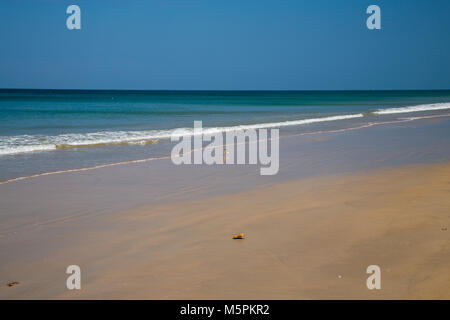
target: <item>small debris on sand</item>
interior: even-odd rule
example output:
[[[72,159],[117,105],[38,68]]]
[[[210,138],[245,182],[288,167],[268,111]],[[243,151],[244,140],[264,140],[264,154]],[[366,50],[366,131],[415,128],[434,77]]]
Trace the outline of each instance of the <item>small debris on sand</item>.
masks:
[[[447,227],[442,227],[441,230],[443,231],[447,231]]]
[[[12,287],[19,284],[19,282],[13,281],[15,282],[11,282],[7,284],[8,287]]]
[[[245,238],[244,233],[242,233],[234,235],[232,239],[244,239]]]

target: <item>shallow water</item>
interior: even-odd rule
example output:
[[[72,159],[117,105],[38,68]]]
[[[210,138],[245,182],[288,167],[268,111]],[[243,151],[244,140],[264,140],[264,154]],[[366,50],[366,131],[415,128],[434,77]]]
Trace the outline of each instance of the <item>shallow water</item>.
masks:
[[[51,225],[55,222],[132,209],[140,206],[173,203],[198,199],[218,195],[243,192],[274,183],[315,176],[348,173],[386,167],[414,164],[441,163],[450,161],[450,116],[375,125],[352,130],[329,133],[307,134],[298,134],[280,139],[280,165],[278,174],[271,176],[260,175],[260,165],[174,165],[169,159],[158,160],[43,176],[0,184],[0,216],[1,224],[0,233],[9,234],[14,231],[40,228],[44,225]]]
[[[165,156],[169,154],[172,146],[168,139],[175,129],[184,128],[186,133],[191,132],[194,120],[203,120],[203,127],[211,131],[226,131],[235,128],[281,128],[281,135],[346,129],[377,122],[395,121],[407,117],[426,117],[432,115],[443,115],[450,111],[450,91],[348,91],[330,92],[310,91],[253,92],[241,91],[228,92],[112,91],[83,91],[1,90],[0,95],[0,180],[46,172],[93,166],[123,161]]]

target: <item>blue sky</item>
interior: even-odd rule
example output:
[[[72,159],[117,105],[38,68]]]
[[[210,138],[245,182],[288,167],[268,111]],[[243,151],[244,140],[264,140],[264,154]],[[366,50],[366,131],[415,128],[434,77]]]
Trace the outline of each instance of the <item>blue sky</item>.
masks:
[[[363,89],[450,89],[450,0],[397,0],[379,1],[343,0],[339,1],[309,0],[137,0],[130,1],[102,0],[0,0],[0,88],[111,89],[240,90],[340,90]],[[82,29],[69,31],[66,27],[66,7],[74,3],[81,7]],[[381,7],[382,30],[367,30],[365,9],[373,3]]]

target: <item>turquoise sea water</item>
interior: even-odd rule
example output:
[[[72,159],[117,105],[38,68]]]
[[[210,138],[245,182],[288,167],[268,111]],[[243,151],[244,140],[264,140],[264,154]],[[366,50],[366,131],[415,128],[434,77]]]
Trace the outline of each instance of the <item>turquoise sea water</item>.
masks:
[[[390,121],[403,118],[450,113],[450,91],[235,91],[62,91],[40,90],[0,90],[0,180],[42,172],[82,167],[114,162],[167,155],[170,151],[169,136],[174,129],[183,128],[188,132],[192,129],[194,120],[202,120],[204,128],[221,131],[236,126],[281,127],[281,134],[314,131],[344,129],[371,122]]]

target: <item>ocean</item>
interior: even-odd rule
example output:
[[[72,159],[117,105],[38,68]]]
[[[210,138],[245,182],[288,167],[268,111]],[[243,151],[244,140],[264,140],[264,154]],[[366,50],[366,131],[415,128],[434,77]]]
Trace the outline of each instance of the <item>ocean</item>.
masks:
[[[203,128],[211,132],[252,128],[280,128],[280,135],[350,129],[378,122],[401,121],[410,117],[429,117],[450,114],[450,90],[444,91],[94,91],[72,90],[0,90],[0,180],[4,180],[48,172],[88,167],[125,161],[167,156],[171,149],[170,137],[173,130],[183,128],[187,134],[191,133],[194,120],[203,120]]]

